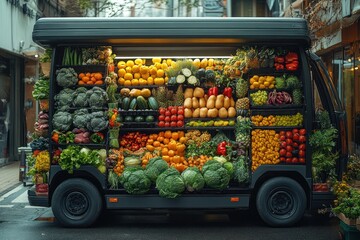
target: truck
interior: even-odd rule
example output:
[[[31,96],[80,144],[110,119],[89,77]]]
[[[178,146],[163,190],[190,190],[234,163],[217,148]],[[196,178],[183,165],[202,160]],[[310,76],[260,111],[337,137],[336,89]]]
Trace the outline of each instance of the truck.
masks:
[[[47,135],[48,143],[42,151],[49,156],[45,167],[36,170],[42,176],[36,186],[28,190],[29,205],[51,207],[59,224],[68,227],[86,227],[95,223],[102,211],[107,210],[224,210],[234,214],[243,209],[254,209],[268,226],[290,226],[296,224],[308,210],[329,206],[335,198],[328,187],[330,175],[340,179],[345,170],[348,157],[346,115],[326,68],[320,58],[311,52],[311,40],[305,19],[289,18],[44,18],[37,21],[33,30],[33,40],[39,45],[53,50],[50,75],[49,108],[44,110],[48,116],[49,129]],[[328,136],[331,148],[324,151],[318,136]],[[329,129],[333,131],[328,135],[324,133]],[[321,168],[326,164],[331,168]]]

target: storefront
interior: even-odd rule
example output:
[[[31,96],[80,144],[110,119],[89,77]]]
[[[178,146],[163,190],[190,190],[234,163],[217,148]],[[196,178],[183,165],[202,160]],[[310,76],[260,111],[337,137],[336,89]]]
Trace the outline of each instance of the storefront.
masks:
[[[331,50],[324,51],[319,54],[325,63],[331,75],[340,97],[347,113],[349,140],[349,148],[351,153],[360,153],[360,77],[360,19],[359,19],[350,26],[341,30],[341,42],[331,48]]]

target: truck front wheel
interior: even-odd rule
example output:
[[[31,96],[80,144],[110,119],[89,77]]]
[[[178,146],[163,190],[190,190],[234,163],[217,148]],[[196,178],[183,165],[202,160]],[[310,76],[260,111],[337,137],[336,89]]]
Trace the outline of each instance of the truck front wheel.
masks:
[[[299,221],[303,216],[304,212],[306,208],[306,196],[304,191],[302,187],[295,180],[285,177],[277,177],[269,180],[264,183],[260,188],[257,194],[256,200],[256,204],[258,212],[260,216],[264,222],[271,226],[277,227],[288,226],[292,225]]]
[[[100,194],[97,188],[90,182],[84,179],[68,179],[59,185],[54,192],[52,199],[52,210],[55,217],[58,222],[62,225],[66,227],[85,227],[89,226],[95,222],[99,216],[102,210],[102,202]]]

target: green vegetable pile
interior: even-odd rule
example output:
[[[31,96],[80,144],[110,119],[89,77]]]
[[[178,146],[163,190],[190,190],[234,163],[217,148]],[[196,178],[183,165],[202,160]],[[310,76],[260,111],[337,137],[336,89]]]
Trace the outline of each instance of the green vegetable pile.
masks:
[[[181,176],[183,177],[186,189],[190,192],[198,191],[202,190],[205,184],[205,180],[200,171],[197,167],[189,167],[182,172]]]
[[[54,115],[52,120],[53,126],[54,129],[60,131],[65,132],[69,130],[72,124],[72,114],[68,112],[62,111],[57,111]]]
[[[69,87],[74,86],[77,84],[78,80],[77,74],[73,68],[62,68],[56,71],[56,80],[58,85],[62,87]]]
[[[34,90],[32,91],[32,95],[34,99],[38,100],[43,99],[47,99],[49,96],[49,92],[50,88],[49,83],[49,78],[47,77],[41,77],[41,78],[37,80],[34,86]]]
[[[206,185],[210,187],[218,190],[222,190],[226,189],[228,185],[230,180],[230,176],[228,171],[224,168],[222,164],[215,160],[210,160],[205,163],[202,169],[202,171],[205,181]]]
[[[146,166],[145,171],[146,176],[151,180],[151,182],[155,183],[159,175],[169,168],[168,163],[165,161],[160,157],[154,157],[156,158],[151,158],[149,162]]]
[[[87,109],[79,109],[75,111],[74,110],[73,119],[73,125],[77,128],[86,128],[87,125],[89,121],[89,114]]]
[[[171,167],[166,170],[162,173],[160,174],[156,181],[156,187],[159,191],[159,195],[162,197],[169,198],[175,198],[185,191],[185,184],[183,179],[180,174],[176,169]]]
[[[123,186],[126,192],[130,194],[143,194],[149,191],[150,190],[151,182],[149,178],[146,175],[144,171],[141,167],[126,167],[120,178],[120,182]]]
[[[73,103],[72,103],[74,107],[87,107],[88,105],[87,92],[88,90],[84,87],[78,87],[73,94]]]
[[[54,98],[56,107],[59,109],[66,109],[73,104],[74,96],[74,90],[73,90],[69,88],[65,88],[59,92]]]

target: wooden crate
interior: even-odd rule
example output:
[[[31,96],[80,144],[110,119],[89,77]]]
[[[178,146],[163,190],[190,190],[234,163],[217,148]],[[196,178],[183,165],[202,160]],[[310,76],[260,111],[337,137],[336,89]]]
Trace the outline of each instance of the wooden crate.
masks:
[[[356,226],[356,219],[350,219],[346,217],[343,213],[339,213],[338,215],[337,213],[337,217],[343,222],[348,225],[352,226]]]

